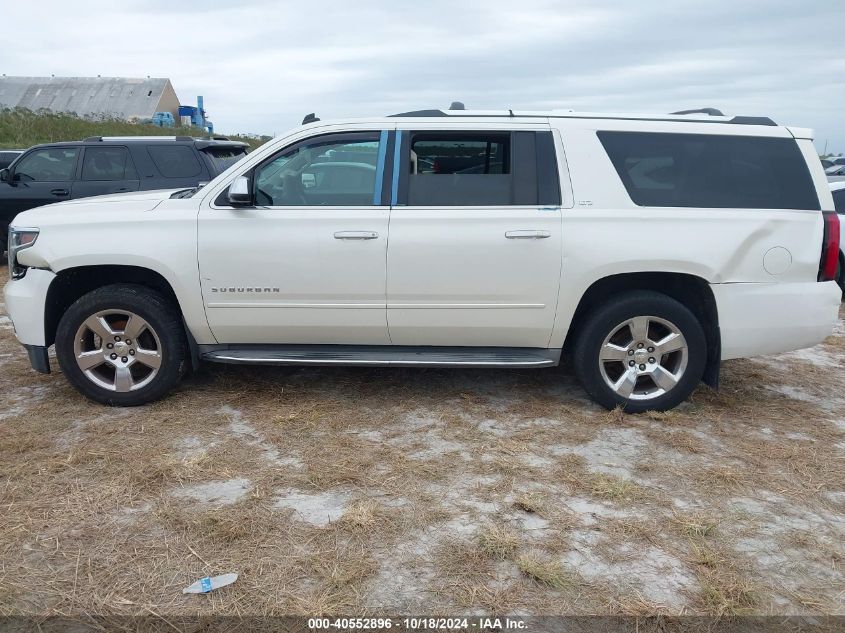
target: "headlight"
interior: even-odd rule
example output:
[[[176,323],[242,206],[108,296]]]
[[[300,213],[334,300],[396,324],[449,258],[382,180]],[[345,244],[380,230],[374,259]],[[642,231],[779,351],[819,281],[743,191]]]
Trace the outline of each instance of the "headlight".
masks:
[[[35,228],[23,228],[9,227],[8,236],[8,251],[9,269],[12,279],[20,279],[26,274],[26,267],[18,265],[17,258],[17,254],[21,251],[34,245],[39,234],[39,229]]]

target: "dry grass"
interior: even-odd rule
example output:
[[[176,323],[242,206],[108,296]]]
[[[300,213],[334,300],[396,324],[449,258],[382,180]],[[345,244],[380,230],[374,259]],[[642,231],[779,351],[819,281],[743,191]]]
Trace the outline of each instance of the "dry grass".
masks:
[[[57,373],[47,376],[32,373],[6,322],[0,320],[0,615],[159,613],[172,618],[192,614],[332,614],[492,612],[542,614],[796,614],[841,612],[843,477],[842,456],[845,380],[839,373],[800,359],[730,361],[723,366],[722,390],[699,389],[687,406],[668,413],[635,416],[592,407],[567,373],[558,371],[295,369],[206,367],[163,402],[131,410],[108,409],[85,401]],[[238,582],[208,596],[183,596],[180,590],[202,575],[238,571]],[[211,484],[247,483],[212,501],[197,491]],[[818,348],[845,363],[845,337],[839,335]],[[666,554],[668,567],[649,572],[642,559],[654,550]],[[282,496],[302,499],[296,508],[277,505]],[[674,576],[693,579],[682,586],[665,585]]]
[[[587,483],[588,488],[591,494],[598,498],[618,502],[628,502],[645,497],[647,493],[638,485],[630,480],[603,474],[597,474],[590,477]]]
[[[753,583],[733,574],[704,573],[700,579],[702,602],[707,612],[718,617],[746,615],[753,613],[753,609],[758,601]]]
[[[518,534],[505,526],[494,525],[487,528],[480,534],[479,541],[479,545],[484,552],[489,556],[496,559],[505,560],[514,556],[520,543],[520,538]]]
[[[568,590],[577,584],[577,578],[571,573],[566,571],[560,562],[552,559],[542,557],[537,554],[526,554],[518,558],[516,562],[519,569],[522,573],[536,582],[556,590]]]
[[[514,502],[514,507],[525,512],[535,514],[542,516],[548,514],[549,508],[548,501],[544,493],[536,491],[522,493]]]
[[[716,531],[718,524],[718,520],[699,513],[683,514],[676,513],[671,519],[672,526],[683,535],[689,537],[708,537],[713,535]]]

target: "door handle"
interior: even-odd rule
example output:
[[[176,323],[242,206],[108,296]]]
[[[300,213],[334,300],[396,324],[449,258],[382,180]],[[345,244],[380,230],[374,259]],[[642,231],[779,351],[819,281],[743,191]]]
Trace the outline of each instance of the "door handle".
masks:
[[[68,195],[69,191],[66,189],[54,189],[49,192],[53,195],[58,196],[64,196]]]
[[[334,238],[342,240],[366,240],[377,239],[379,235],[377,232],[369,231],[340,231],[334,233]]]
[[[508,231],[504,234],[507,239],[543,239],[551,237],[551,232],[542,230],[516,230],[512,231]]]

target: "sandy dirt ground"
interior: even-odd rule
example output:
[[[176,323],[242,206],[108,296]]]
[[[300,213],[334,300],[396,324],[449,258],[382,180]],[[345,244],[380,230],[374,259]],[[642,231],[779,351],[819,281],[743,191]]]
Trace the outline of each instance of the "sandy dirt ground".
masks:
[[[483,614],[843,614],[845,519],[845,328],[841,319],[833,336],[812,350],[724,363],[720,392],[702,386],[688,403],[668,414],[636,415],[605,411],[590,403],[568,370],[397,370],[206,367],[186,380],[176,394],[153,406],[115,410],[86,401],[70,387],[56,367],[47,377],[31,371],[0,303],[0,615],[159,614]],[[237,583],[207,595],[183,595],[180,590],[199,577],[233,571],[240,573]]]

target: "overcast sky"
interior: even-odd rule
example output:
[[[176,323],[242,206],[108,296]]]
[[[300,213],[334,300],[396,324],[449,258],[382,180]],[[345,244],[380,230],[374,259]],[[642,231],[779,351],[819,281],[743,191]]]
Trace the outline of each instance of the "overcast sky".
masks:
[[[577,110],[666,112],[710,105],[731,114],[768,115],[780,123],[815,128],[817,148],[845,154],[845,3],[841,0],[615,0],[508,1],[434,0],[347,0],[343,2],[248,0],[112,0],[108,2],[37,0],[3,3],[0,43],[0,72],[11,75],[170,77],[182,103],[192,104],[200,93],[218,132],[280,133],[298,124],[306,113],[314,111],[322,118],[379,115],[420,108],[445,107],[454,99],[480,109],[527,109],[572,108]]]

